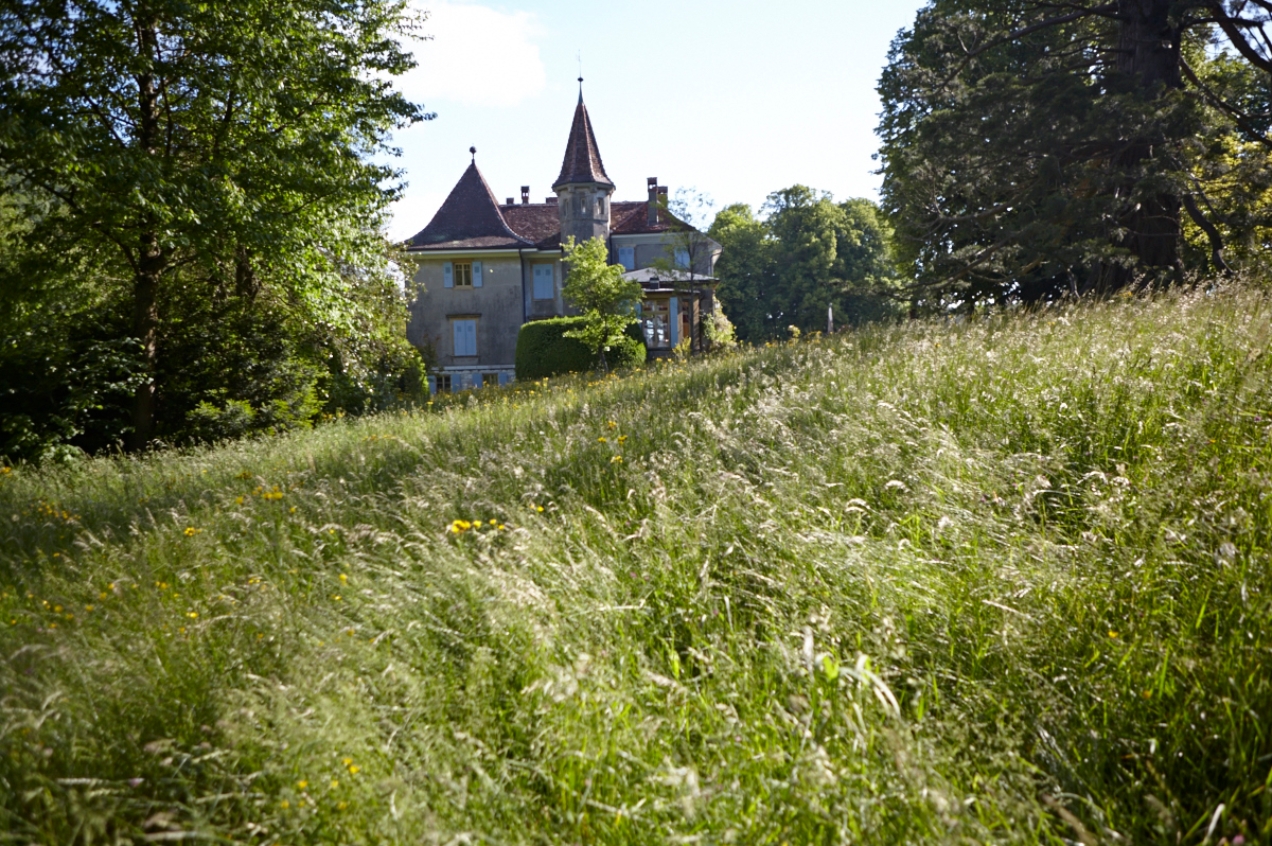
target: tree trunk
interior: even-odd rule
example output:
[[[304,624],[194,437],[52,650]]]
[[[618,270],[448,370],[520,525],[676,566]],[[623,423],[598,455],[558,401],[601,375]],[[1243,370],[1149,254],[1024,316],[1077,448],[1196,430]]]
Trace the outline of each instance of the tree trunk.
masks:
[[[156,248],[154,234],[143,234],[137,273],[134,280],[134,300],[133,331],[142,349],[145,380],[135,391],[133,410],[133,429],[130,449],[137,451],[146,448],[154,437],[158,326],[158,292],[164,261],[162,253]]]
[[[141,227],[134,270],[134,299],[133,332],[142,349],[144,382],[135,391],[133,407],[133,429],[129,446],[132,451],[144,450],[154,438],[159,315],[158,310],[158,295],[161,278],[167,264],[167,257],[159,242],[159,227],[157,221],[146,220]],[[157,20],[139,8],[134,24],[143,69],[136,77],[138,96],[138,121],[134,136],[137,146],[151,157],[158,157],[161,138],[158,90],[152,67],[158,53]]]
[[[1120,242],[1137,260],[1140,270],[1166,270],[1173,274],[1181,272],[1180,243],[1182,238],[1180,198],[1173,193],[1159,191],[1132,199],[1143,164],[1154,156],[1154,146],[1169,139],[1142,136],[1129,139],[1112,163],[1125,174],[1117,196],[1128,203],[1120,222],[1127,229]],[[1169,92],[1182,88],[1180,47],[1181,31],[1170,19],[1171,0],[1120,0],[1118,12],[1121,19],[1119,33],[1116,68],[1118,74],[1133,81],[1145,104],[1153,102]],[[1109,266],[1102,269],[1098,286],[1109,290],[1123,287],[1134,280],[1137,271]]]

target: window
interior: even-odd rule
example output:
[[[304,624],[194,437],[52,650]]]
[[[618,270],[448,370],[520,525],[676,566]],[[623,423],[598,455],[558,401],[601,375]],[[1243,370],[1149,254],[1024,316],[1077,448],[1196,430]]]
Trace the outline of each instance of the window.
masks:
[[[635,264],[635,252],[634,247],[618,247],[618,262],[628,271],[636,269]]]
[[[690,264],[689,257],[689,253],[688,249],[682,248],[677,248],[675,251],[675,263],[676,267],[681,268],[688,269]]]
[[[602,217],[606,215],[606,199],[604,195],[598,195],[597,200],[597,216]]]
[[[438,374],[436,377],[436,392],[440,394],[443,393],[450,393],[453,391],[452,384],[452,376],[449,374]]]
[[[534,264],[533,269],[533,299],[538,300],[550,300],[554,298],[554,288],[553,267],[549,264]]]
[[[499,373],[483,373],[481,377],[481,383],[483,388],[499,386],[500,382]]]
[[[472,319],[453,320],[453,355],[457,357],[471,357],[477,355],[476,331],[477,320]]]
[[[473,287],[473,267],[471,262],[453,262],[454,287]]]
[[[641,321],[648,349],[667,349],[671,348],[670,337],[670,302],[666,299],[646,300],[642,305]]]

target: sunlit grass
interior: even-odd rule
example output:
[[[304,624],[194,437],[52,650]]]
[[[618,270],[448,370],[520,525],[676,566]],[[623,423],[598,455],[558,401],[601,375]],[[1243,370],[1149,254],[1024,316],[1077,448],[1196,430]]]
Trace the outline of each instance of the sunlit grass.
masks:
[[[1232,290],[952,323],[912,323],[603,378],[591,376],[438,399],[432,408],[203,451],[0,473],[0,588],[0,832],[13,842],[65,843],[200,838],[259,843],[554,843],[1265,842],[1272,838],[1272,376],[1268,302],[1259,292]]]

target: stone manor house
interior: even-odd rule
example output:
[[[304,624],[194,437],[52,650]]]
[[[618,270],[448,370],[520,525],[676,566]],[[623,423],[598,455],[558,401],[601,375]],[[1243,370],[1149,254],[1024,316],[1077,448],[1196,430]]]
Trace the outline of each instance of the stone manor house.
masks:
[[[421,261],[415,277],[417,296],[411,307],[407,336],[413,344],[433,350],[436,365],[428,380],[434,393],[512,382],[518,330],[525,322],[573,313],[562,297],[562,240],[572,235],[578,241],[600,237],[609,246],[611,263],[623,264],[627,276],[640,282],[644,291],[638,312],[651,356],[666,355],[713,308],[714,268],[722,247],[668,213],[665,189],[649,178],[647,199],[638,202],[612,201],[615,185],[606,174],[581,90],[560,173],[544,203],[531,203],[529,186],[521,186],[520,203],[510,196],[500,205],[473,160],[429,224],[409,241],[407,249]]]

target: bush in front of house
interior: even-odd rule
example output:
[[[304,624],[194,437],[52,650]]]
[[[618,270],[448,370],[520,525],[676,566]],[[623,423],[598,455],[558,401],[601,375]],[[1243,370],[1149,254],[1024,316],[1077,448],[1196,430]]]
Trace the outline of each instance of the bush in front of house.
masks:
[[[584,343],[577,339],[564,337],[565,332],[580,328],[584,322],[584,317],[572,316],[533,321],[523,325],[519,331],[515,357],[515,371],[517,380],[533,380],[573,372],[583,372],[599,367],[599,359],[591,355]],[[646,348],[639,324],[633,323],[626,331],[621,343],[612,346],[606,355],[606,362],[611,369],[642,365],[646,359]]]

